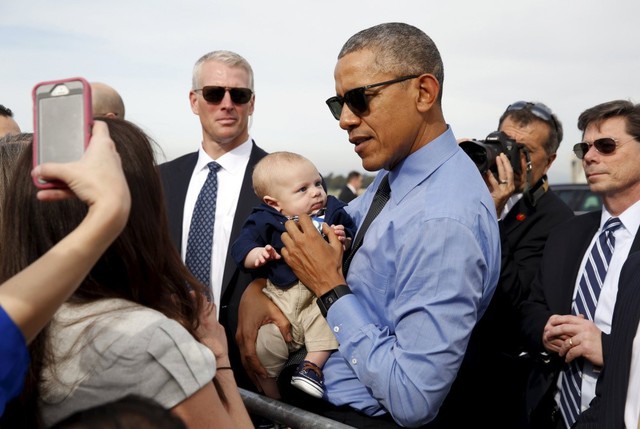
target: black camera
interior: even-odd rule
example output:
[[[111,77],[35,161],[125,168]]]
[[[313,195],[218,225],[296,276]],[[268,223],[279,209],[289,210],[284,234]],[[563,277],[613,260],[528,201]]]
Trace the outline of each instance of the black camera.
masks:
[[[506,154],[511,163],[515,176],[518,177],[522,172],[520,152],[523,151],[528,160],[528,154],[524,145],[517,143],[502,132],[496,131],[489,134],[485,140],[470,140],[464,141],[459,144],[462,149],[472,160],[483,174],[488,170],[492,171],[497,176],[496,158],[502,153]]]

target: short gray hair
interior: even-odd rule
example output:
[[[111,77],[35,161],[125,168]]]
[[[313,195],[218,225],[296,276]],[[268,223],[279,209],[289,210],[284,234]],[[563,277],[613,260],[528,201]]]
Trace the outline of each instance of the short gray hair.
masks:
[[[254,79],[252,67],[245,58],[238,54],[231,51],[219,50],[207,53],[197,60],[193,68],[192,79],[192,90],[199,89],[199,85],[200,71],[202,64],[209,61],[213,61],[221,63],[231,67],[235,67],[243,69],[248,73],[249,81],[249,88],[254,92]]]
[[[444,77],[444,67],[439,51],[433,40],[420,29],[405,23],[383,23],[361,31],[352,36],[344,45],[338,55],[338,59],[350,53],[367,49],[376,53],[376,72],[395,73],[398,77],[406,75],[419,75],[427,73],[434,75],[440,85],[440,89],[437,102],[441,102]]]

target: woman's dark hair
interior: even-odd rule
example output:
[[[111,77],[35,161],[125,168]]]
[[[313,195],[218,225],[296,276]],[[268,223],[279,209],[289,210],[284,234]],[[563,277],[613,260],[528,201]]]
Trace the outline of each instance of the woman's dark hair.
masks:
[[[16,135],[8,135],[0,138],[0,220],[2,217],[2,201],[5,194],[11,190],[12,186],[10,180],[17,160],[27,147],[32,140],[32,134],[20,134]]]
[[[132,123],[119,119],[100,118],[108,124],[110,134],[120,155],[124,172],[130,189],[132,205],[128,222],[122,233],[106,251],[71,298],[69,302],[86,303],[105,298],[122,298],[151,308],[178,322],[195,337],[201,306],[200,300],[193,299],[190,291],[204,294],[204,286],[195,279],[184,265],[170,238],[161,181],[155,163],[152,142],[144,132]],[[0,227],[0,282],[5,281],[35,261],[80,224],[87,212],[86,205],[76,199],[53,202],[42,202],[36,199],[36,190],[31,178],[31,146],[18,160],[12,180],[12,192],[6,194],[3,203],[3,215]],[[18,413],[34,414],[41,369],[47,354],[47,332],[45,328],[30,347],[32,363],[25,387],[26,398],[22,398],[28,408]]]

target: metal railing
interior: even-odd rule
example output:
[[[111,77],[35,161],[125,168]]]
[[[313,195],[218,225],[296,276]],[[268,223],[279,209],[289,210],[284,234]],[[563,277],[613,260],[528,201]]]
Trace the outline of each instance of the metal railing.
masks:
[[[250,414],[258,415],[290,427],[294,429],[348,429],[353,427],[338,422],[307,411],[247,390],[240,388],[240,393],[246,407]]]

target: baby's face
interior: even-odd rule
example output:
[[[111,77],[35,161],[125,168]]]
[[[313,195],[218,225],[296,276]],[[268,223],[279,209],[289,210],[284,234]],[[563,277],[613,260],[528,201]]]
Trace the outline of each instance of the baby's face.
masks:
[[[306,161],[304,162],[291,163],[285,170],[276,172],[277,178],[273,181],[272,192],[272,196],[277,199],[277,203],[274,207],[280,211],[284,216],[295,216],[303,214],[310,214],[326,206],[327,195],[322,186],[322,180],[320,174],[312,163]]]

